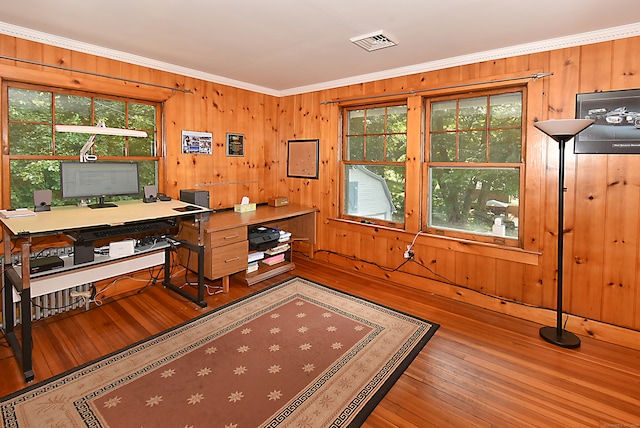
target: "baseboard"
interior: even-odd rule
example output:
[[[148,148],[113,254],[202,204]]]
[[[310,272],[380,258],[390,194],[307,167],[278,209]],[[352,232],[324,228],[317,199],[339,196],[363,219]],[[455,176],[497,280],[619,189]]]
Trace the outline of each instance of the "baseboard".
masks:
[[[382,270],[374,265],[331,253],[316,252],[314,260],[354,273],[367,275],[380,279],[393,282],[436,295],[533,322],[537,323],[543,326],[556,326],[556,312],[552,309],[542,308],[528,305],[477,292],[473,290],[398,271],[392,272]],[[574,315],[569,314],[565,316],[567,330],[579,335],[586,336],[605,342],[640,350],[640,331],[622,327]]]

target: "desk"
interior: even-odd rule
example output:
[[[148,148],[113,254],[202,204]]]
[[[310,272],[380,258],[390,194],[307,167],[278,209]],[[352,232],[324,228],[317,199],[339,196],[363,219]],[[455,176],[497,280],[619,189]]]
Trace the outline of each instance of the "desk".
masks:
[[[196,302],[201,306],[205,307],[202,269],[198,269],[199,273],[198,297],[190,295],[170,282],[170,248],[165,247],[152,250],[144,254],[136,254],[110,260],[98,260],[88,263],[75,264],[43,273],[32,280],[30,266],[32,237],[61,234],[71,234],[98,228],[122,226],[165,219],[178,219],[190,216],[198,217],[211,211],[207,208],[191,211],[176,211],[190,204],[175,200],[163,202],[147,203],[132,200],[117,202],[118,207],[95,209],[74,206],[54,207],[51,211],[39,212],[34,216],[10,218],[0,218],[2,224],[4,241],[4,261],[5,283],[3,294],[6,337],[20,363],[27,381],[33,380],[31,352],[32,345],[31,326],[31,311],[32,283],[37,287],[60,287],[60,285],[51,285],[57,277],[67,278],[70,283],[87,278],[93,278],[91,282],[119,275],[125,273],[165,263],[164,285],[176,292]],[[20,311],[22,327],[22,346],[16,337],[13,324],[14,312],[14,286],[20,295]],[[11,242],[20,243],[21,275],[16,271],[12,265]],[[202,247],[186,243],[190,251],[197,251],[199,266],[203,264],[204,252]],[[35,294],[43,294],[43,290],[38,290]],[[164,251],[164,260],[161,256]]]
[[[316,241],[316,215],[317,209],[298,205],[290,205],[278,207],[259,205],[255,211],[242,213],[238,213],[231,210],[218,212],[211,214],[209,220],[202,222],[200,229],[196,223],[183,222],[180,237],[194,244],[203,245],[205,249],[204,272],[208,279],[222,279],[223,292],[229,293],[230,275],[246,271],[248,254],[247,230],[249,226],[262,225],[278,228],[292,233],[291,241],[305,241],[309,246],[309,256],[313,258],[313,252]],[[244,276],[245,282],[249,285],[295,268],[294,264],[290,259],[285,263],[279,264],[261,273],[255,272]]]

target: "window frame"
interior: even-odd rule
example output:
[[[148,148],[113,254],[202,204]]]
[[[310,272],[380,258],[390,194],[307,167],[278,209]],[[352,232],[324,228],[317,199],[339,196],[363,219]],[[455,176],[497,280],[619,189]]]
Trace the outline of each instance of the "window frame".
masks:
[[[424,149],[422,205],[423,215],[421,231],[430,235],[495,244],[503,246],[522,248],[525,222],[524,214],[525,198],[527,139],[528,84],[520,84],[477,89],[473,91],[456,92],[423,97],[423,103],[424,119],[423,123],[424,131]],[[522,97],[521,102],[521,115],[520,131],[521,137],[520,162],[487,162],[464,162],[458,161],[453,162],[431,161],[431,119],[432,113],[431,104],[435,102],[475,98],[484,96],[488,97],[515,92],[520,92]],[[518,233],[516,237],[508,236],[497,236],[493,235],[429,225],[431,213],[431,179],[430,175],[432,167],[437,168],[478,168],[482,169],[509,168],[519,169],[519,178]],[[485,131],[490,132],[490,126],[488,121]],[[490,118],[490,114],[487,110],[487,118]],[[456,128],[456,133],[460,132]]]
[[[51,106],[52,114],[51,123],[47,122],[46,126],[51,126],[52,140],[52,145],[50,154],[43,155],[11,154],[9,127],[10,123],[21,123],[10,119],[9,114],[9,88],[23,89],[51,93],[54,100],[57,95],[68,95],[82,97],[91,99],[91,123],[95,125],[95,99],[124,102],[127,113],[130,104],[142,104],[152,106],[155,112],[155,118],[154,129],[143,129],[154,138],[154,156],[133,155],[128,154],[129,137],[126,136],[127,154],[122,156],[106,155],[100,155],[99,160],[111,161],[155,162],[155,186],[164,181],[162,178],[164,174],[164,157],[162,141],[162,127],[163,103],[158,101],[121,96],[85,90],[80,90],[48,85],[40,83],[31,83],[8,80],[2,80],[2,107],[1,105],[3,134],[2,143],[3,147],[2,160],[2,179],[4,184],[2,194],[2,207],[10,207],[12,198],[11,165],[12,161],[79,161],[79,155],[56,155],[56,133],[54,129],[56,124],[55,105]],[[95,149],[94,145],[91,152]],[[89,134],[85,135],[89,138]]]
[[[366,224],[376,224],[398,229],[405,229],[406,219],[406,191],[407,155],[407,137],[409,133],[409,107],[407,99],[400,99],[380,102],[360,104],[341,105],[340,122],[341,137],[340,168],[339,217],[344,220],[357,221]],[[348,202],[345,193],[347,192],[346,185],[346,181],[347,177],[345,172],[347,165],[397,166],[404,168],[405,175],[404,190],[405,196],[403,222],[392,221],[368,217],[346,214],[345,209]],[[353,160],[349,160],[347,155],[349,149],[348,138],[352,135],[361,135],[359,134],[348,134],[349,118],[349,112],[359,110],[370,110],[380,108],[387,108],[391,107],[406,107],[406,131],[402,134],[405,136],[405,162]],[[370,135],[379,136],[397,135],[402,133],[385,133],[379,134],[361,134],[364,136]],[[386,130],[387,115],[385,113],[385,128]],[[383,149],[386,154],[386,141]],[[364,148],[366,157],[366,144]]]

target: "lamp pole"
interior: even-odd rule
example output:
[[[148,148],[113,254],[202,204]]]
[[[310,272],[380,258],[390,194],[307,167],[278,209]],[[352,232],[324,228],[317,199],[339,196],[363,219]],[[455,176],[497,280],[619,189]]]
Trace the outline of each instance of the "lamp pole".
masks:
[[[533,125],[559,143],[558,199],[558,221],[557,244],[557,290],[556,327],[545,326],[540,329],[540,336],[547,341],[558,346],[566,348],[578,348],[581,342],[577,335],[563,329],[562,321],[563,313],[563,280],[564,272],[563,268],[564,228],[564,179],[565,147],[567,141],[592,124],[594,120],[580,119],[566,119],[562,120],[550,120],[537,122]]]

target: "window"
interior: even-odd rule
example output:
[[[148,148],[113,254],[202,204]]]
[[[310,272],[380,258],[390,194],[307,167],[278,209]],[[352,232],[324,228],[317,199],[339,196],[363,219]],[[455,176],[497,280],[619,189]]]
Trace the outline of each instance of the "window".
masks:
[[[123,161],[135,161],[139,163],[140,173],[140,185],[157,185],[158,157],[158,138],[156,126],[160,112],[157,104],[118,98],[112,98],[83,93],[59,91],[44,87],[16,84],[5,84],[2,89],[6,93],[8,115],[5,119],[9,130],[8,149],[3,156],[10,170],[4,172],[4,178],[9,180],[11,193],[10,198],[11,208],[33,206],[33,190],[51,189],[53,193],[52,205],[70,204],[78,201],[61,201],[60,195],[59,161],[79,160],[80,151],[90,137],[90,134],[61,133],[55,132],[55,124],[94,125],[102,119],[109,127],[134,129],[146,131],[149,137],[143,138],[97,135],[91,153],[97,155],[100,160]]]
[[[407,104],[398,105],[392,104],[350,108],[345,108],[343,122],[346,128],[343,133],[343,160],[344,172],[342,213],[345,218],[384,222],[393,225],[404,224],[405,198],[405,176],[407,121]]]
[[[523,175],[523,101],[524,91],[505,91],[471,95],[462,97],[427,100],[428,124],[428,211],[427,226],[439,233],[462,236],[472,234],[478,236],[503,236],[507,238],[517,238],[519,227],[519,201]],[[496,224],[503,227],[494,228]]]

